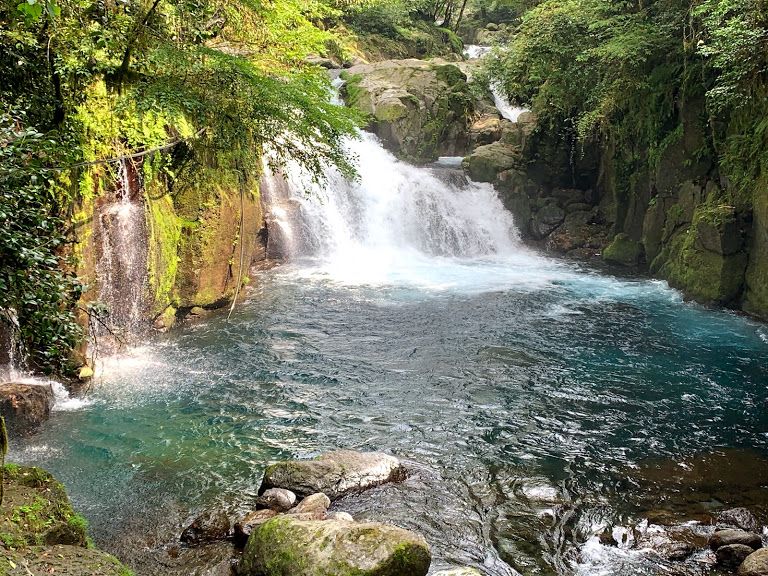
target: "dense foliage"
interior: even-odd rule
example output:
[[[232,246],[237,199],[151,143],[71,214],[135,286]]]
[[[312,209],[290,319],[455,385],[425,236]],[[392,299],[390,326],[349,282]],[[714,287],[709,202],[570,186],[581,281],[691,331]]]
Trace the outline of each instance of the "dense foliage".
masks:
[[[645,152],[652,163],[660,151],[681,135],[680,112],[685,106],[703,103],[711,133],[709,148],[701,154],[716,154],[731,180],[744,181],[753,177],[761,164],[765,170],[768,147],[766,113],[766,59],[768,55],[768,4],[761,0],[699,0],[692,3],[679,0],[661,0],[617,2],[606,0],[545,0],[525,13],[514,41],[491,62],[491,74],[500,80],[512,100],[532,107],[549,131],[568,131],[582,143],[613,140],[618,146]]]

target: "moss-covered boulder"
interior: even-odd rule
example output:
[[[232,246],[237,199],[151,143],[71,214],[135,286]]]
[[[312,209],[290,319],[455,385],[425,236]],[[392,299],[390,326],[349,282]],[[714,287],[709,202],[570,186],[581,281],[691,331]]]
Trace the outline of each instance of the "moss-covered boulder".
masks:
[[[240,576],[426,576],[430,565],[431,557],[428,545],[422,536],[397,527],[376,523],[356,523],[336,520],[314,521],[297,520],[286,515],[271,520],[254,529],[245,548],[239,570]]]
[[[517,147],[501,142],[494,143],[477,147],[465,160],[465,167],[471,179],[478,182],[494,182],[500,174],[520,165],[520,151]]]
[[[64,486],[50,474],[41,468],[19,466],[9,463],[5,468],[3,485],[4,489],[4,497],[0,517],[0,541],[8,548],[61,544],[83,546],[87,544],[86,521],[74,512],[67,496]]]
[[[5,418],[8,432],[13,435],[22,435],[32,432],[43,422],[49,418],[54,399],[53,391],[49,385],[42,385],[19,383],[2,383],[0,387],[0,414]]]
[[[443,61],[425,61],[409,59],[386,61],[352,67],[345,74],[346,83],[344,91],[348,105],[359,110],[370,118],[370,127],[383,141],[386,147],[404,159],[419,163],[434,161],[441,155],[464,155],[468,146],[470,121],[473,113],[474,101],[465,75],[456,65]]]
[[[332,501],[350,492],[359,492],[384,483],[401,479],[404,475],[404,470],[398,459],[387,454],[372,452],[368,453],[345,450],[340,450],[324,454],[314,460],[278,462],[267,466],[260,490],[261,494],[271,488],[283,488],[289,490],[302,497],[324,492]]]
[[[659,269],[662,276],[666,277],[671,285],[682,290],[691,297],[704,303],[727,304],[734,303],[740,296],[744,287],[745,272],[748,262],[748,255],[742,251],[729,254],[721,254],[722,250],[712,250],[712,240],[707,238],[705,231],[718,226],[718,220],[722,213],[722,207],[712,202],[698,205],[695,209],[690,226],[672,234],[667,246],[662,251],[656,259],[663,262]]]
[[[612,241],[603,251],[602,256],[605,261],[626,266],[634,266],[638,265],[642,256],[643,250],[641,243],[631,239],[626,233],[621,233],[616,235]]]
[[[0,574],[27,576],[31,574],[56,574],[72,576],[129,576],[131,572],[110,555],[88,547],[87,522],[73,510],[63,485],[44,469],[9,464],[5,466],[3,483],[4,495],[0,516]]]

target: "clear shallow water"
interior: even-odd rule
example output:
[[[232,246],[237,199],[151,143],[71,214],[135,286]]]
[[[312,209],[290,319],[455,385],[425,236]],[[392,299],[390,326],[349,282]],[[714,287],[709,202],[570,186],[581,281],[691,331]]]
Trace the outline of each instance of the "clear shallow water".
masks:
[[[230,324],[217,316],[134,351],[134,356],[111,364],[86,403],[55,412],[43,432],[14,449],[12,459],[46,465],[65,481],[78,508],[90,519],[98,543],[125,556],[142,547],[156,547],[174,538],[173,530],[196,511],[213,505],[245,509],[258,488],[264,461],[279,458],[305,458],[336,447],[384,450],[413,461],[417,472],[403,485],[382,489],[341,504],[360,518],[383,519],[424,532],[436,552],[435,566],[463,563],[483,567],[487,574],[514,574],[509,564],[524,573],[628,573],[616,560],[591,568],[591,554],[577,555],[575,550],[605,523],[627,519],[639,510],[632,481],[637,467],[650,458],[676,460],[718,447],[768,449],[768,418],[765,408],[768,356],[765,327],[736,316],[682,303],[678,294],[658,282],[614,279],[531,256],[530,260],[443,261],[430,283],[381,280],[375,284],[338,281],[323,263],[307,262],[262,273],[248,301],[237,309]],[[398,269],[391,278],[419,275]]]

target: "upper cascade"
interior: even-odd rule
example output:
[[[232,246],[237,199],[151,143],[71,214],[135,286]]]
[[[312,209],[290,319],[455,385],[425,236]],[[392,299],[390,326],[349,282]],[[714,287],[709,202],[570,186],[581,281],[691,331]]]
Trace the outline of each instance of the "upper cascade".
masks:
[[[519,248],[518,234],[511,215],[503,207],[492,186],[469,181],[460,170],[435,166],[417,167],[398,160],[383,148],[375,136],[364,132],[359,139],[348,141],[349,153],[358,159],[359,178],[350,182],[336,170],[328,170],[324,184],[314,183],[295,166],[289,166],[281,175],[267,171],[261,189],[268,206],[270,229],[269,250],[271,255],[290,258],[317,257],[327,260],[399,257],[408,254],[432,257],[471,258],[510,254]]]

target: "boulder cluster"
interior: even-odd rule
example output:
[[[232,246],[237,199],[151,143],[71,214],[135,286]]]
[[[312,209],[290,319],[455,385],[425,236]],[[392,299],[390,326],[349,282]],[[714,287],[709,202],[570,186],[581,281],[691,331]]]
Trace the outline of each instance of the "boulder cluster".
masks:
[[[224,512],[204,513],[182,532],[181,540],[190,546],[231,538],[243,551],[236,568],[238,576],[426,576],[431,564],[430,547],[422,535],[395,526],[379,522],[358,522],[349,513],[331,510],[333,502],[389,482],[403,481],[407,475],[405,468],[397,458],[386,454],[340,450],[324,454],[313,460],[277,462],[267,466],[253,510],[240,517],[233,525]],[[480,576],[473,568],[457,568],[436,573],[440,576]]]

